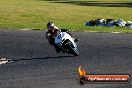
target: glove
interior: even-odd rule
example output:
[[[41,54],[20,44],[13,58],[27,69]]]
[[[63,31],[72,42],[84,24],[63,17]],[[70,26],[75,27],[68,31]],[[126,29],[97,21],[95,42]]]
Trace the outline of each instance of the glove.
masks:
[[[46,35],[45,35],[47,39],[50,39],[51,34],[50,33],[46,33]]]

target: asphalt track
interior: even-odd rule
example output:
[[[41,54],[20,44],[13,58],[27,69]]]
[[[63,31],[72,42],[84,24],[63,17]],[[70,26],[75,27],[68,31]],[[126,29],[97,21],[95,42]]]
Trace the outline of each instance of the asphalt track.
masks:
[[[57,54],[54,49],[54,48],[49,45],[44,35],[46,31],[34,31],[32,30],[28,31],[16,30],[18,31],[4,30],[0,30],[0,57],[4,57],[10,59],[12,59],[13,63],[4,64],[0,65],[0,88],[132,88],[132,85],[130,81],[130,83],[120,84],[87,84],[82,86],[80,85],[76,82],[76,78],[78,73],[77,70],[80,65],[86,69],[87,74],[103,74],[108,73],[106,74],[117,73],[129,73],[132,77],[132,34],[120,34],[104,33],[100,33],[78,32],[72,32],[72,34],[80,39],[78,43],[80,54],[80,56],[76,57],[72,55],[64,54]]]

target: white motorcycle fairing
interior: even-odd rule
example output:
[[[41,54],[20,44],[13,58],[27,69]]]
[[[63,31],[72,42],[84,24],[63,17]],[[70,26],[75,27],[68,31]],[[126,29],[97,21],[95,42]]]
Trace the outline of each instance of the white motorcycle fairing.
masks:
[[[79,56],[79,53],[77,49],[77,43],[73,41],[75,40],[66,32],[58,32],[55,38],[55,44],[63,51],[61,52],[65,52],[69,54],[74,54],[74,56]]]
[[[64,43],[62,42],[68,39],[71,41],[75,48],[76,46],[76,45],[73,38],[67,33],[65,32],[60,32],[55,38],[55,43],[58,44]]]

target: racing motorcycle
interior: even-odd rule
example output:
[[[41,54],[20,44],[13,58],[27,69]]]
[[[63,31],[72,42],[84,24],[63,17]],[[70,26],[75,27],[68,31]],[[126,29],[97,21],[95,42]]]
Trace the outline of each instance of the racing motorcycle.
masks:
[[[56,36],[55,37],[55,44],[59,47],[62,52],[65,52],[69,54],[73,54],[75,56],[79,56],[79,52],[77,48],[77,44],[71,36],[71,35],[66,32],[64,32],[58,31]]]

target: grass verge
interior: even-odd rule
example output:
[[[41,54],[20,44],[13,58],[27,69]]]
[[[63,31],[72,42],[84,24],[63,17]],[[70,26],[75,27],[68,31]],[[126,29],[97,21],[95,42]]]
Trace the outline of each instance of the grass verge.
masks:
[[[89,20],[93,19],[102,18],[106,19],[109,18],[118,19],[120,18],[126,21],[131,21],[132,19],[132,1],[130,0],[85,0],[66,0],[68,1],[62,0],[11,0],[13,1],[7,0],[0,0],[1,4],[0,2],[0,29],[46,29],[46,25],[48,21],[52,21],[60,28],[66,28],[75,31],[89,31],[108,32],[119,32],[128,33],[132,32],[132,29],[127,28],[113,27],[102,27],[98,26],[92,27],[88,27],[84,26],[84,23]]]

